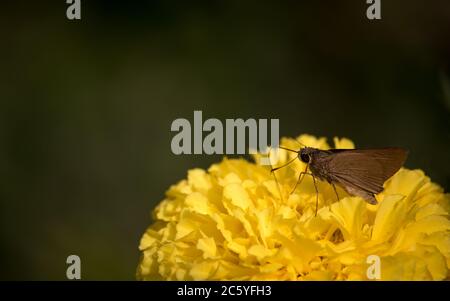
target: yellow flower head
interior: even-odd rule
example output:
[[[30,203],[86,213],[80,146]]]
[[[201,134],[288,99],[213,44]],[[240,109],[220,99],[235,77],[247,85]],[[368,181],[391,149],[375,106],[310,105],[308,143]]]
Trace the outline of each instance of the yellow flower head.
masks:
[[[137,271],[138,279],[151,280],[366,280],[374,258],[379,258],[379,274],[376,279],[389,280],[442,280],[449,277],[450,259],[450,222],[448,213],[450,196],[434,183],[420,170],[401,169],[385,183],[385,190],[377,196],[378,205],[367,204],[362,198],[349,196],[344,190],[337,188],[341,200],[337,201],[333,188],[327,183],[318,182],[319,198],[318,212],[316,217],[316,193],[312,179],[306,177],[292,194],[300,170],[304,171],[305,165],[299,160],[277,171],[278,187],[270,171],[270,167],[248,162],[242,159],[230,160],[225,158],[221,163],[212,165],[207,171],[200,169],[189,170],[187,178],[169,188],[165,198],[154,211],[154,224],[149,227],[142,237],[139,247],[142,255]],[[326,139],[303,135],[297,138],[303,144],[321,149],[329,149]],[[334,138],[335,148],[355,148],[351,140]],[[278,166],[293,158],[296,154],[280,150]],[[293,139],[282,139],[281,145],[298,150],[298,143]],[[254,157],[258,163],[261,158],[259,154]]]

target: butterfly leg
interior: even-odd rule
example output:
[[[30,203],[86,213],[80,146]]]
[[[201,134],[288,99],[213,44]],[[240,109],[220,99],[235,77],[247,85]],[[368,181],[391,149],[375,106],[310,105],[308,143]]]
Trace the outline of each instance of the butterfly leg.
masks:
[[[291,194],[295,191],[297,187],[302,181],[304,177],[304,175],[311,175],[312,177],[312,174],[307,172],[308,168],[308,165],[306,165],[306,167],[304,171],[299,174],[298,179],[293,189],[290,194]]]
[[[274,168],[273,168],[271,164],[271,173],[272,173],[290,164],[298,158],[296,157],[292,158],[291,160],[284,164],[278,167]],[[269,155],[269,159],[270,161],[270,157]]]
[[[268,154],[268,158],[271,169],[271,173],[273,174],[275,182],[276,182],[277,187],[280,197],[280,199],[283,203],[283,199],[280,186],[274,171],[277,170],[273,168],[270,157],[271,152],[272,148],[270,146]]]
[[[335,183],[331,183],[332,186],[336,195],[337,199],[338,202],[340,200],[339,197],[338,193],[334,184]]]
[[[317,186],[315,177],[313,177],[315,176],[311,174],[313,178],[313,181],[316,192],[316,204],[315,217],[317,217],[318,205],[318,201],[319,195]]]
[[[316,205],[315,216],[317,216],[318,206],[318,200],[319,194],[315,177],[312,173],[308,173],[307,171],[308,167],[308,165],[307,165],[304,171],[300,173],[296,184],[291,194],[294,192],[299,183],[303,180],[304,176],[304,175],[308,175],[312,176],[315,189],[316,193]],[[303,174],[303,178],[302,176]]]

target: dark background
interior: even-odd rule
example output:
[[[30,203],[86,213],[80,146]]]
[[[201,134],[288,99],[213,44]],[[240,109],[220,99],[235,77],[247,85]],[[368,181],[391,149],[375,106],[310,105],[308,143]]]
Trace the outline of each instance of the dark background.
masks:
[[[422,169],[444,188],[450,187],[450,118],[450,4],[448,0],[382,1],[382,21],[368,21],[365,1],[105,1],[82,1],[82,21],[68,21],[65,15],[66,3],[61,1],[1,1],[0,11],[0,279],[34,280],[65,279],[66,257],[74,253],[81,257],[82,279],[133,279],[139,256],[139,239],[150,222],[150,210],[162,199],[167,188],[185,176],[188,168],[208,166],[220,160],[220,156],[176,156],[171,153],[171,121],[181,117],[193,120],[193,110],[202,110],[205,118],[280,118],[280,136],[292,136],[304,133],[327,136],[345,136],[354,140],[359,147],[382,146],[402,146],[411,150],[406,167]]]

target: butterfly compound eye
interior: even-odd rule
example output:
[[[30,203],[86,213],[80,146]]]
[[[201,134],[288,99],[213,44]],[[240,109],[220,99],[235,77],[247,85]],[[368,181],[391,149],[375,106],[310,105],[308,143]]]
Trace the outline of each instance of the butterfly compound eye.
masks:
[[[306,154],[302,153],[301,155],[300,153],[300,157],[301,161],[305,163],[309,163],[310,161],[310,156]]]

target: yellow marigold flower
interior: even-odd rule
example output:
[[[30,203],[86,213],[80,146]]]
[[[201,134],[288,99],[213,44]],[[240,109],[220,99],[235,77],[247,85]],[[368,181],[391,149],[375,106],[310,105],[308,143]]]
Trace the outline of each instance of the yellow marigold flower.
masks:
[[[269,167],[249,162],[242,159],[230,160],[225,158],[221,163],[212,165],[207,171],[200,169],[190,170],[186,179],[169,188],[165,198],[154,211],[155,223],[148,228],[140,242],[141,260],[137,270],[137,279],[146,280],[367,280],[368,257],[373,254],[380,258],[381,280],[441,280],[449,278],[450,258],[450,245],[449,194],[444,194],[442,188],[435,184],[420,170],[401,169],[385,183],[385,190],[377,196],[379,205],[369,205],[362,198],[349,196],[343,189],[337,188],[341,199],[338,202],[330,184],[318,182],[319,196],[319,211],[315,217],[316,195],[312,180],[307,176],[294,193],[290,194],[299,174],[306,166],[299,160],[277,172],[278,188]],[[306,145],[322,149],[329,149],[326,139],[302,135],[297,139]],[[355,148],[351,140],[334,138],[335,148]],[[280,150],[278,165],[282,164],[296,154]],[[296,149],[298,145],[295,140],[284,138],[280,145]],[[256,163],[262,155],[255,155]]]

